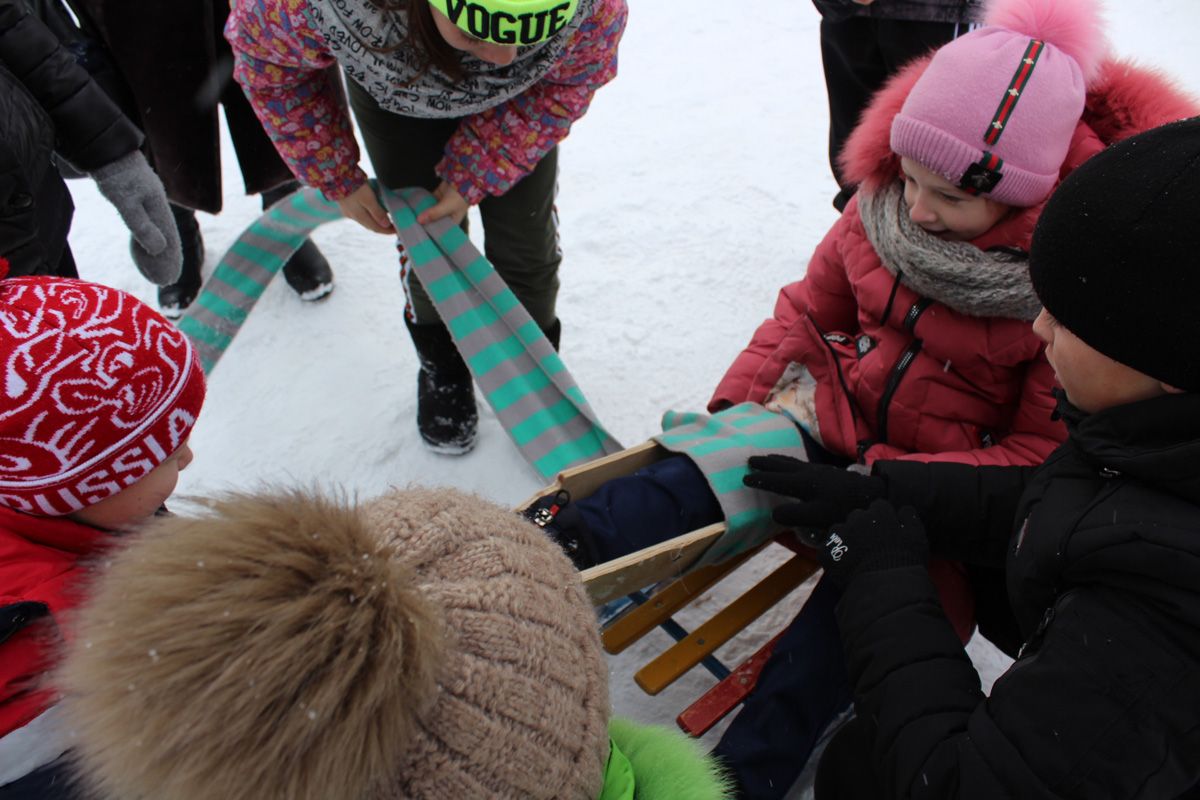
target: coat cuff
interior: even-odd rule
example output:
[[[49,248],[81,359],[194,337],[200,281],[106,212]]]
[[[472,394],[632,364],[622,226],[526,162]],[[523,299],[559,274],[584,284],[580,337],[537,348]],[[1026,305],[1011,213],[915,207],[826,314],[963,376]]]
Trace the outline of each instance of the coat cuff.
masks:
[[[301,182],[320,190],[326,199],[335,202],[343,199],[351,194],[368,181],[368,176],[361,168],[355,166],[345,173],[332,176],[332,180],[327,179],[323,182],[308,180],[305,175],[298,176]]]

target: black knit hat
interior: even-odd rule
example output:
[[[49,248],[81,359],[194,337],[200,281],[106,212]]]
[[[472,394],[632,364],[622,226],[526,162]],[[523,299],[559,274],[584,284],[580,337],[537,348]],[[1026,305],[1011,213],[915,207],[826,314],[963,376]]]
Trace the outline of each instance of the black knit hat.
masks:
[[[1058,321],[1094,349],[1153,378],[1187,391],[1200,391],[1200,359],[1193,348],[1200,339],[1200,121],[1200,116],[1141,133],[1096,155],[1070,175],[1052,195],[1041,216],[1033,236],[1030,265],[1033,287],[1045,307]]]

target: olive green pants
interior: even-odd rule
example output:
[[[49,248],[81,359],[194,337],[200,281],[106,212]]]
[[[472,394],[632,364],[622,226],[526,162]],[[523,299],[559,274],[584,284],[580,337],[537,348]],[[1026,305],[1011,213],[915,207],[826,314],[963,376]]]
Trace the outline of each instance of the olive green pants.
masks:
[[[550,329],[556,318],[555,307],[559,284],[557,272],[561,261],[554,204],[557,174],[557,148],[551,149],[533,171],[501,196],[489,196],[478,205],[484,232],[484,253],[539,326]],[[369,159],[381,184],[393,190],[417,185],[431,191],[440,183],[434,168],[443,156],[446,143],[459,125],[459,119],[418,118],[387,112],[353,80],[348,80],[349,98]],[[419,324],[435,323],[440,319],[425,291],[414,277],[401,272],[409,304],[409,320]]]

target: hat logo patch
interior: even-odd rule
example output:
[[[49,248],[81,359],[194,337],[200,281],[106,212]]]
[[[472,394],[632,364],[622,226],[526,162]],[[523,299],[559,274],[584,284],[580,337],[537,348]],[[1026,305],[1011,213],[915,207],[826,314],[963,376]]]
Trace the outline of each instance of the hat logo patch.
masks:
[[[964,173],[959,183],[959,187],[971,195],[975,195],[993,191],[1003,178],[1000,171],[1004,160],[985,150],[980,160],[970,165]]]
[[[569,2],[563,2],[551,8],[535,12],[528,12],[514,15],[504,11],[492,11],[482,5],[466,0],[447,0],[446,5],[447,16],[452,23],[468,32],[476,38],[502,44],[516,44],[525,45],[534,44],[552,36],[562,29],[571,18]],[[465,26],[459,22],[465,13]]]

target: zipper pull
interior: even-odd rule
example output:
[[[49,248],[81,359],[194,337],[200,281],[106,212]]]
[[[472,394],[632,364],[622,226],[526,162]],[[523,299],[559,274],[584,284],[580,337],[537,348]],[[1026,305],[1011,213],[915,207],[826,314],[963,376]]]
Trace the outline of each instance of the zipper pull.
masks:
[[[1040,642],[1049,626],[1052,622],[1055,616],[1055,610],[1054,606],[1050,606],[1045,611],[1042,618],[1034,632],[1018,651],[1017,658],[1021,658],[1026,652],[1028,648]]]

